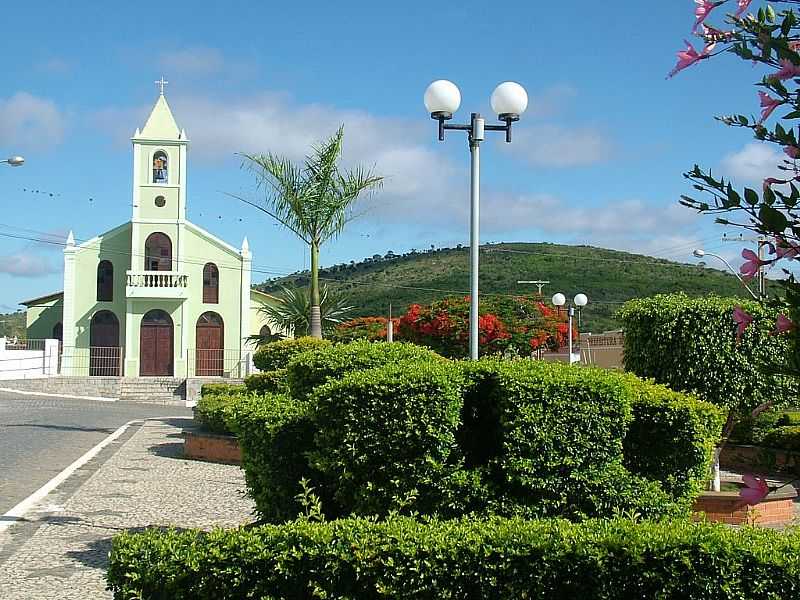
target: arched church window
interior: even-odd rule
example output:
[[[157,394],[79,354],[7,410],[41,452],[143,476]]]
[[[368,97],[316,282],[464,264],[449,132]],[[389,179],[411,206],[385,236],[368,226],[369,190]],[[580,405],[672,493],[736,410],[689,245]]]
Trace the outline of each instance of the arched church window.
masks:
[[[153,156],[153,183],[161,183],[165,184],[168,183],[168,159],[167,154],[163,151],[156,151]]]
[[[172,267],[171,259],[172,257],[172,247],[170,238],[166,234],[159,232],[154,232],[148,236],[145,242],[145,270],[152,271],[171,271]]]
[[[208,263],[204,266],[203,273],[203,302],[217,304],[219,301],[219,274],[217,266],[213,263]]]
[[[99,262],[97,269],[97,278],[96,297],[97,301],[104,301],[109,302],[113,301],[113,264],[107,260],[103,260]]]

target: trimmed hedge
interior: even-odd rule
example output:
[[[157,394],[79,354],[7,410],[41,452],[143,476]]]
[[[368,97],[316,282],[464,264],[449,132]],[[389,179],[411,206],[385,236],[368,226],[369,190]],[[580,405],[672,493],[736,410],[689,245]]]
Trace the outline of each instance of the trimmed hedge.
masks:
[[[459,422],[461,405],[460,391],[454,369],[447,363],[418,362],[390,365],[361,372],[354,372],[317,388],[311,398],[312,416],[315,426],[315,447],[309,456],[309,462],[331,486],[330,492],[341,514],[382,515],[404,507],[427,514],[438,511],[443,493],[442,486],[460,465],[455,437]]]
[[[239,397],[218,393],[202,395],[194,409],[194,420],[199,424],[201,428],[210,432],[230,436],[231,432],[227,425],[225,413],[226,409],[233,399]]]
[[[268,395],[266,407],[254,402],[236,405],[244,426],[237,425],[244,450],[248,487],[263,521],[274,522],[297,516],[301,505],[292,499],[301,492],[300,479],[306,477],[321,501],[321,510],[328,519],[348,514],[385,516],[391,512],[414,511],[448,517],[471,513],[534,517],[561,516],[576,519],[633,511],[647,517],[686,514],[706,475],[723,416],[718,408],[627,374],[530,360],[505,361],[486,359],[476,362],[401,362],[347,374],[316,388],[307,401]],[[313,353],[297,358],[300,363],[320,364],[321,358]]]
[[[204,397],[214,395],[228,395],[242,392],[246,389],[242,384],[214,383],[212,384],[203,384],[201,387],[201,397]]]
[[[321,479],[308,465],[305,454],[313,448],[314,427],[308,413],[308,404],[297,401],[285,395],[268,394],[243,398],[236,404],[236,413],[231,415],[242,451],[242,464],[249,493],[256,505],[256,512],[262,522],[281,522],[295,518],[300,511],[300,505],[294,497],[303,491],[299,480],[305,478],[317,482]]]
[[[292,396],[299,399],[307,399],[314,388],[325,383],[331,379],[338,379],[348,372],[365,370],[384,365],[411,361],[428,362],[445,360],[441,356],[426,348],[407,343],[372,342],[361,340],[345,344],[341,344],[304,353],[293,358],[287,366],[289,390]]]
[[[780,404],[796,400],[800,389],[796,380],[766,373],[763,368],[772,358],[785,354],[789,348],[786,336],[769,335],[774,328],[776,312],[757,303],[734,298],[711,296],[692,298],[680,293],[628,301],[617,313],[625,331],[624,352],[625,369],[641,377],[651,378],[676,390],[695,393],[704,400],[746,413],[767,400]],[[738,305],[756,318],[737,344],[733,309]]]
[[[794,425],[789,425],[785,426],[780,426],[768,432],[764,437],[762,443],[765,447],[790,451],[800,451],[800,426]]]
[[[247,376],[244,380],[245,387],[248,391],[259,394],[274,393],[284,393],[288,391],[288,387],[286,383],[286,378],[287,374],[286,369],[276,369],[276,370],[257,373]]]
[[[312,350],[315,350],[331,346],[331,342],[310,337],[301,337],[294,339],[289,339],[268,343],[261,346],[257,349],[253,356],[253,363],[258,370],[267,372],[285,368],[290,360],[298,354]]]
[[[625,466],[632,472],[660,483],[665,491],[688,508],[707,480],[714,450],[724,423],[725,415],[719,407],[660,385],[645,381],[629,374],[628,379],[635,395],[632,405],[633,418],[623,441]]]
[[[800,591],[800,533],[684,522],[591,521],[578,524],[557,520],[533,521],[496,519],[481,521],[418,522],[404,517],[382,522],[354,519],[323,523],[301,520],[283,525],[210,532],[149,530],[139,533],[124,532],[113,539],[107,578],[116,600],[242,600],[246,598],[439,600],[454,599],[580,598],[590,600],[640,600],[644,598],[679,598],[689,600],[741,600],[794,598]]]

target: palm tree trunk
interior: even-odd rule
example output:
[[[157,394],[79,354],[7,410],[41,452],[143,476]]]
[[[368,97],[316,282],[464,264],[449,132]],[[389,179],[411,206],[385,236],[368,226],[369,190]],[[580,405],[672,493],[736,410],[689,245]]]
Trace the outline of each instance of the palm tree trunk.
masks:
[[[311,247],[311,298],[310,321],[310,336],[322,340],[322,331],[320,305],[319,282],[318,272],[319,266],[319,247],[318,242],[312,240]]]

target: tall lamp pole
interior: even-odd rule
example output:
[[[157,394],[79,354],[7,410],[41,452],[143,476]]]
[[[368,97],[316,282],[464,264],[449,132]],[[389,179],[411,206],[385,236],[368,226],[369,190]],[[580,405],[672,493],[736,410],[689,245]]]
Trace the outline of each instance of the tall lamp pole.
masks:
[[[588,304],[588,299],[586,295],[582,293],[578,293],[573,299],[573,305],[570,305],[568,309],[568,331],[567,335],[568,339],[569,365],[573,363],[573,351],[572,328],[574,312],[574,307],[576,306],[580,309]],[[566,304],[566,298],[564,294],[560,293],[556,293],[552,298],[552,303],[559,308]]]
[[[25,159],[21,156],[12,156],[6,159],[0,159],[0,163],[4,163],[9,165],[13,167],[18,167],[24,165]]]
[[[518,120],[527,107],[528,97],[523,87],[517,83],[508,81],[498,85],[490,97],[490,105],[503,125],[487,125],[479,113],[472,113],[469,124],[447,124],[461,104],[461,95],[457,85],[447,80],[437,80],[430,84],[424,93],[424,103],[432,119],[438,121],[438,141],[444,141],[446,130],[459,130],[467,132],[471,157],[470,196],[471,202],[470,225],[470,359],[478,360],[479,320],[478,310],[479,242],[479,195],[480,173],[480,144],[485,138],[485,131],[500,131],[505,133],[505,141],[510,143],[512,123]]]

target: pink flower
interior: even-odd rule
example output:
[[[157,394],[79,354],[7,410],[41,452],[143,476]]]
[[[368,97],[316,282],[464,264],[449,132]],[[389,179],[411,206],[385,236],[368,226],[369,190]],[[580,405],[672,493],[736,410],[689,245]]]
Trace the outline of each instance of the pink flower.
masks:
[[[777,178],[770,177],[763,180],[762,186],[764,190],[771,188],[772,185],[777,184],[782,184],[786,183],[786,180],[777,179]]]
[[[771,335],[776,335],[784,333],[794,328],[794,322],[784,315],[780,314],[776,320],[776,326]]]
[[[741,307],[735,307],[733,313],[733,319],[737,326],[736,329],[736,335],[737,343],[739,343],[746,329],[754,320],[752,316],[744,311]]]
[[[776,254],[776,260],[786,259],[791,260],[795,259],[800,253],[800,246],[787,240],[782,236],[775,236],[775,244],[771,243],[768,243],[770,254]]]
[[[755,276],[763,265],[771,264],[772,261],[768,260],[760,260],[757,254],[753,251],[749,249],[743,249],[741,255],[741,256],[747,260],[740,266],[740,273],[746,278],[751,278]]]
[[[688,40],[684,40],[687,47],[686,50],[677,52],[678,60],[676,65],[666,78],[671,78],[679,72],[691,66],[699,61],[708,57],[715,44],[711,43],[707,44],[703,50],[699,53]]]
[[[794,78],[800,76],[800,66],[796,65],[787,59],[782,59],[780,62],[781,68],[770,77],[781,81]]]
[[[706,42],[725,42],[730,41],[734,34],[733,30],[725,32],[711,26],[709,26],[704,23],[702,26],[703,30],[702,36]]]
[[[800,48],[800,40],[789,41],[788,45],[791,50],[797,52]]]
[[[784,146],[784,153],[792,159],[796,159],[800,158],[800,148],[793,146]]]
[[[760,122],[765,121],[777,107],[784,103],[782,100],[776,99],[761,91],[758,92],[760,99],[760,105],[762,108],[761,118]]]
[[[756,418],[761,414],[771,409],[773,405],[773,401],[768,401],[761,404],[754,409],[751,413],[751,418]]]
[[[770,490],[765,479],[749,474],[744,474],[743,481],[746,487],[742,488],[739,493],[741,501],[739,506],[747,505],[754,506],[760,503],[770,492]]]
[[[752,0],[738,0],[738,8],[735,14],[738,18],[742,14],[748,9],[750,4],[751,4]]]
[[[718,7],[717,3],[706,0],[695,0],[696,7],[695,11],[696,21],[691,32],[695,32],[698,28],[708,16],[714,8]]]

